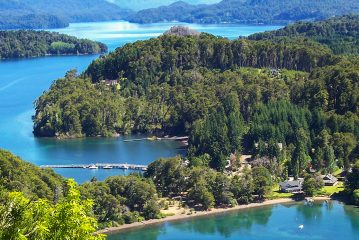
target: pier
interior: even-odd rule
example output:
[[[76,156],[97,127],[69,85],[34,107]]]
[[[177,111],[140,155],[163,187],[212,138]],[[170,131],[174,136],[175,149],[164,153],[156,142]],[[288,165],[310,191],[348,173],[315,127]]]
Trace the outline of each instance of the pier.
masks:
[[[54,169],[59,168],[79,168],[92,170],[97,169],[102,169],[109,170],[114,169],[133,170],[146,171],[147,169],[147,165],[126,164],[114,164],[108,163],[110,164],[102,163],[99,163],[95,164],[80,164],[60,165],[43,165],[39,167],[44,168],[50,168]]]
[[[173,141],[188,141],[189,137],[188,136],[178,137],[177,136],[171,137],[166,136],[164,137],[158,137],[155,136],[151,137],[144,138],[132,139],[127,139],[122,141],[126,142],[143,141],[147,140],[154,141],[168,140]]]

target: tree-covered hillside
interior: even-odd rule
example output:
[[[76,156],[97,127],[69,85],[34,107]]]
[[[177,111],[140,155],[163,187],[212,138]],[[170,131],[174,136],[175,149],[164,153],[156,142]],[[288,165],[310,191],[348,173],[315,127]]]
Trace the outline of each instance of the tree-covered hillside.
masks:
[[[121,7],[122,8],[126,8],[131,9],[137,11],[145,9],[154,8],[169,5],[177,1],[178,0],[106,0],[109,2],[114,3]],[[200,4],[211,4],[220,2],[220,0],[185,0],[182,2],[186,2],[193,5]]]
[[[133,12],[129,10],[123,9],[116,5],[103,0],[66,0],[62,1],[58,0],[0,0],[0,29],[26,29],[57,28],[66,27],[71,22],[79,22],[100,21],[122,19]]]
[[[258,40],[279,39],[282,37],[303,37],[311,39],[329,47],[336,54],[352,54],[359,55],[359,15],[347,15],[347,16],[331,18],[327,20],[315,22],[300,22],[275,31],[255,34],[249,37],[249,39]]]
[[[97,229],[97,221],[93,214],[92,205],[92,200],[88,199],[82,199],[79,190],[73,180],[66,181],[60,176],[48,169],[42,169],[24,161],[7,151],[0,149],[0,239],[4,239],[15,240],[19,239],[34,240],[64,239],[103,240],[104,236],[93,234]]]
[[[53,32],[26,30],[19,30],[17,31],[0,31],[0,59],[28,57],[35,57],[48,55],[87,54],[107,53],[107,46],[101,43],[83,39],[78,39],[75,37],[70,36]]]
[[[175,20],[184,22],[207,23],[235,23],[258,24],[288,24],[286,23],[302,20],[319,20],[333,16],[359,12],[359,2],[355,0],[319,0],[315,1],[307,0],[293,0],[289,1],[275,0],[224,0],[219,3],[206,6],[195,6],[182,2],[178,2],[166,7],[161,7],[154,9],[143,10],[127,18],[133,22],[143,23],[169,21]]]
[[[41,96],[35,104],[34,131],[36,136],[70,137],[79,136],[103,136],[136,132],[163,135],[190,135],[188,157],[190,164],[208,166],[222,172],[231,156],[239,157],[241,153],[250,153],[256,157],[266,159],[263,164],[278,177],[302,176],[305,170],[314,169],[323,173],[332,172],[338,167],[349,168],[358,156],[359,122],[358,112],[359,102],[359,77],[358,58],[350,55],[336,55],[327,47],[315,41],[301,37],[283,37],[260,40],[241,39],[231,41],[227,39],[206,34],[183,36],[165,34],[157,38],[125,45],[114,52],[95,60],[81,76],[70,73],[63,79],[56,81],[50,89]]]
[[[58,199],[62,196],[62,185],[64,179],[60,176],[56,174],[51,170],[45,169],[41,169],[29,163],[25,162],[19,158],[7,151],[0,149],[0,192],[5,191],[13,191],[22,192],[26,196],[30,198],[45,198],[51,201]]]
[[[0,29],[23,29],[46,28],[50,28],[65,27],[69,24],[65,20],[60,17],[46,13],[42,12],[38,12],[26,5],[14,0],[0,0]]]

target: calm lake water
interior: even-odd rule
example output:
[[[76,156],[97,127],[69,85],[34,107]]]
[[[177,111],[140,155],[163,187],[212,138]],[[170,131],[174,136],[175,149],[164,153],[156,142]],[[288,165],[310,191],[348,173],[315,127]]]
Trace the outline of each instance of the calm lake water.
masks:
[[[113,235],[108,236],[107,240],[182,240],[186,239],[207,240],[217,240],[221,239],[236,240],[329,240],[350,240],[359,239],[359,208],[342,204],[334,201],[328,204],[324,203],[317,203],[312,206],[307,205],[303,203],[271,206],[246,210],[241,210],[236,212],[204,217],[183,221],[168,223],[131,230]],[[304,229],[299,229],[299,225],[304,225]]]
[[[123,142],[123,138],[66,140],[44,139],[37,139],[33,137],[31,116],[34,114],[33,103],[42,93],[48,89],[54,80],[63,76],[67,70],[75,68],[82,72],[97,55],[92,56],[73,56],[47,57],[28,59],[0,61],[0,148],[9,150],[24,159],[38,165],[49,164],[79,164],[104,163],[126,163],[147,164],[161,157],[169,157],[185,153],[179,143],[166,141],[154,142],[149,141],[133,142]],[[180,23],[166,23],[141,25],[118,21],[116,22],[84,23],[71,24],[68,28],[53,30],[63,33],[104,42],[109,46],[110,51],[127,43],[146,39],[160,35],[172,26]],[[198,30],[234,39],[240,36],[246,36],[250,34],[279,28],[279,26],[254,26],[232,25],[199,25],[183,24]],[[95,176],[101,180],[111,175],[125,174],[129,171],[104,170],[62,169],[56,171],[66,177],[73,177],[79,182],[84,182]]]

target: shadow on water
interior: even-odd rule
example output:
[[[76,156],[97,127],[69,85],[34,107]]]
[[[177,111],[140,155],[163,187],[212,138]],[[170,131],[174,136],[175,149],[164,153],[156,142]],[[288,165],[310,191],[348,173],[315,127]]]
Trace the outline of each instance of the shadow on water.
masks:
[[[359,207],[357,206],[343,205],[344,212],[350,221],[352,228],[359,236]]]

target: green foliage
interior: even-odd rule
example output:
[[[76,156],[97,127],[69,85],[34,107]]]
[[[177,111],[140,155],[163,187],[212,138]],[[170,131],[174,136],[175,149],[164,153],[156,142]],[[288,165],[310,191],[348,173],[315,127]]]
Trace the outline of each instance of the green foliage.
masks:
[[[253,177],[250,172],[247,169],[242,176],[234,176],[232,180],[231,181],[231,191],[233,194],[238,203],[244,204],[248,204],[253,201],[253,197],[252,195],[254,191],[254,186]]]
[[[324,185],[323,181],[320,175],[316,176],[310,175],[306,175],[304,179],[303,186],[302,186],[304,194],[307,196],[311,197],[315,195],[315,193],[319,191]]]
[[[34,132],[36,136],[63,137],[106,136],[121,133],[151,133],[157,135],[190,135],[188,159],[190,166],[207,166],[220,171],[224,170],[231,155],[238,158],[241,153],[248,153],[267,160],[265,165],[276,178],[302,176],[305,170],[312,168],[324,173],[330,173],[337,167],[348,167],[359,154],[357,144],[359,133],[358,103],[359,61],[356,57],[334,55],[331,50],[317,42],[303,38],[280,37],[261,40],[240,39],[232,41],[207,34],[196,36],[164,35],[159,37],[126,45],[109,54],[94,61],[80,77],[68,76],[55,82],[51,88],[36,103],[36,114],[34,118]],[[175,172],[180,176],[176,182],[161,176],[150,176],[160,186],[159,191],[166,195],[182,192],[183,172]],[[169,175],[173,166],[151,166]],[[106,86],[102,82],[107,79],[117,79],[117,86]],[[331,19],[330,24],[347,20]],[[340,34],[341,30],[336,26],[333,31]]]
[[[51,214],[50,221],[49,232],[51,235],[50,239],[68,239],[91,240],[95,240],[104,239],[104,237],[102,236],[93,235],[97,228],[97,222],[95,218],[91,217],[92,213],[92,209],[93,203],[91,200],[81,200],[79,191],[76,187],[76,183],[72,180],[68,180],[65,198],[58,203],[55,208]]]
[[[85,72],[96,82],[102,79],[115,79],[119,77],[118,74],[123,71],[123,76],[128,79],[127,85],[131,84],[139,94],[143,94],[143,91],[148,89],[151,84],[169,83],[171,85],[178,83],[173,76],[166,76],[182,70],[190,70],[202,67],[209,69],[219,69],[224,70],[239,67],[248,67],[263,68],[267,67],[276,68],[283,68],[297,70],[310,71],[317,66],[330,65],[337,61],[337,57],[332,56],[329,49],[315,42],[301,41],[278,42],[266,41],[253,41],[245,39],[241,39],[232,41],[204,33],[199,36],[187,36],[183,37],[174,35],[163,35],[159,37],[144,41],[140,41],[126,45],[109,54],[106,58],[100,58],[94,61]]]
[[[358,189],[354,191],[353,194],[353,200],[356,205],[359,205],[359,189]]]
[[[67,182],[67,191],[65,197],[56,204],[52,204],[45,200],[40,199],[35,201],[31,201],[24,197],[22,193],[16,192],[9,193],[0,206],[0,239],[16,240],[18,239],[29,240],[33,239],[40,240],[49,240],[53,239],[60,240],[70,239],[97,240],[106,239],[101,235],[93,235],[97,228],[97,223],[96,219],[92,217],[92,202],[88,200],[80,200],[80,194],[73,179]]]
[[[311,39],[327,46],[336,54],[359,54],[359,43],[358,39],[359,35],[358,31],[359,27],[359,15],[349,15],[345,16],[331,18],[327,20],[315,22],[299,22],[276,31],[255,34],[249,37],[252,39],[260,40],[267,39],[271,39],[283,37],[303,37]]]
[[[63,178],[56,174],[52,170],[46,169],[41,169],[29,163],[23,161],[9,152],[4,150],[0,150],[0,188],[9,192],[22,192],[26,197],[35,199],[40,198],[57,201],[62,195],[62,188]]]
[[[352,171],[348,173],[345,184],[345,189],[349,192],[350,196],[355,190],[359,189],[359,161],[358,161],[353,165],[352,170]]]
[[[101,43],[83,39],[78,39],[75,37],[70,36],[53,32],[24,30],[18,31],[0,31],[0,59],[30,57],[35,57],[49,55],[85,54],[94,54],[107,52],[107,46]]]
[[[257,194],[259,199],[264,199],[265,195],[270,191],[272,184],[273,186],[272,177],[269,171],[264,167],[256,167],[252,169],[253,182],[254,188],[254,193]]]
[[[176,157],[169,159],[160,159],[150,164],[146,172],[146,177],[152,179],[155,184],[158,191],[164,196],[177,195],[186,189],[185,176],[186,178],[186,168],[180,157]]]
[[[34,119],[34,135],[39,136],[74,137],[79,136],[110,136],[115,134],[117,129],[121,123],[121,116],[123,113],[123,101],[118,95],[117,90],[108,87],[104,85],[92,85],[90,81],[76,78],[73,72],[69,72],[65,78],[57,81],[52,85],[50,90],[40,97],[35,104],[36,113]]]
[[[109,188],[112,195],[116,197],[121,199],[121,200],[131,211],[135,211],[142,212],[145,208],[148,203],[153,200],[157,200],[156,190],[155,186],[152,181],[148,181],[140,176],[131,175],[127,177],[123,176],[117,176],[109,178],[105,181]]]

